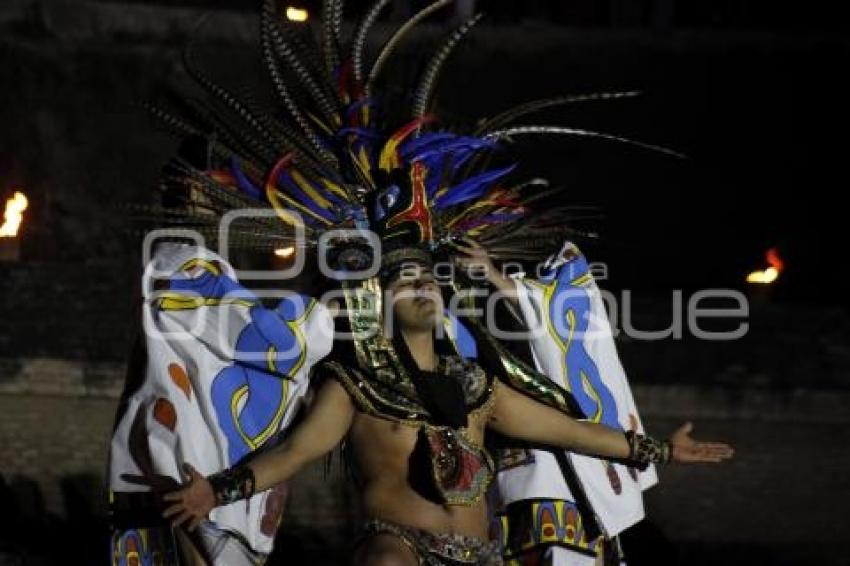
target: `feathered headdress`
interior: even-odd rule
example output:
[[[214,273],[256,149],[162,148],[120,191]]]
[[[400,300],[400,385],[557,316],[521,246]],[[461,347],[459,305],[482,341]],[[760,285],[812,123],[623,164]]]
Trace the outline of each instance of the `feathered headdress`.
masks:
[[[307,24],[289,22],[282,18],[275,0],[264,0],[260,22],[261,54],[275,102],[267,107],[239,97],[207,76],[195,65],[191,45],[185,52],[186,69],[208,96],[187,101],[179,114],[150,105],[150,110],[174,131],[202,146],[203,159],[189,159],[185,151],[166,166],[161,187],[170,198],[184,201],[185,207],[161,207],[154,211],[159,220],[190,227],[214,238],[220,218],[231,210],[267,207],[275,212],[270,217],[249,219],[229,231],[230,246],[267,249],[291,243],[295,228],[304,230],[308,244],[315,244],[324,231],[341,228],[370,229],[379,235],[385,248],[437,247],[458,234],[475,237],[497,258],[541,259],[561,242],[570,228],[568,210],[553,208],[547,200],[554,192],[543,179],[514,179],[514,164],[491,167],[492,157],[503,141],[526,135],[592,136],[630,143],[665,152],[669,150],[602,133],[557,126],[513,125],[518,119],[556,105],[633,96],[634,92],[607,93],[546,99],[514,107],[465,132],[443,130],[432,111],[435,89],[442,67],[455,48],[481,18],[480,13],[459,26],[433,51],[406,100],[395,102],[377,87],[393,80],[382,75],[387,62],[417,24],[452,1],[436,0],[399,26],[368,65],[365,49],[371,28],[391,0],[376,0],[355,28],[347,49],[342,47],[342,0],[325,0],[319,40]],[[546,203],[546,209],[536,212],[535,206]]]

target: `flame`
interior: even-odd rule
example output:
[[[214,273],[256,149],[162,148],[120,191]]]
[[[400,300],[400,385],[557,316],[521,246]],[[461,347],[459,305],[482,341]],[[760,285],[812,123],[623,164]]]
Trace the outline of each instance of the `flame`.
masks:
[[[759,270],[752,272],[747,276],[746,280],[748,283],[769,284],[775,281],[779,275],[779,271],[772,267],[770,267],[764,270]]]
[[[284,258],[288,258],[294,255],[296,249],[292,246],[280,248],[274,250],[274,254],[278,257]]]
[[[766,262],[770,265],[766,269],[754,271],[747,275],[746,280],[748,283],[761,284],[770,284],[777,280],[779,276],[784,269],[784,262],[779,255],[778,248],[771,248],[766,253]]]
[[[16,191],[12,197],[7,199],[3,219],[3,223],[0,227],[0,237],[12,237],[16,236],[23,219],[23,213],[28,207],[28,200],[22,192]]]
[[[784,262],[779,255],[778,248],[770,248],[766,253],[766,260],[770,266],[780,273],[784,270]]]
[[[309,15],[306,9],[299,8],[292,6],[287,6],[285,13],[287,19],[294,22],[304,22],[308,20]]]

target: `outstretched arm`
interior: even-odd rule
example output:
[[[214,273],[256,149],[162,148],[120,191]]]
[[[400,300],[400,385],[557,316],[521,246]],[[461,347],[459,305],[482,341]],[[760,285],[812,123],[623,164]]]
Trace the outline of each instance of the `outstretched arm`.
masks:
[[[248,487],[250,493],[262,491],[290,478],[304,466],[331,451],[344,437],[351,425],[355,409],[348,394],[339,383],[329,379],[319,390],[315,404],[306,418],[285,442],[245,464],[225,473],[231,474],[228,479],[235,490],[240,491]],[[163,516],[172,519],[172,524],[176,526],[187,523],[192,531],[216,505],[223,503],[220,491],[216,485],[216,478],[211,475],[212,482],[187,465],[190,481],[181,489],[164,496],[164,500],[172,504],[164,511]]]
[[[291,477],[307,464],[325,455],[336,447],[346,435],[351,425],[355,410],[349,395],[337,381],[328,379],[319,390],[316,401],[309,414],[286,441],[279,446],[253,460],[248,464],[254,473],[256,491],[263,491]]]
[[[489,426],[503,435],[529,442],[564,448],[572,451],[609,458],[626,459],[629,455],[629,445],[623,433],[607,426],[576,420],[553,408],[544,405],[496,381],[495,393],[496,399],[495,407],[490,419]]]
[[[623,433],[607,426],[573,419],[557,410],[535,401],[503,384],[495,382],[496,403],[488,426],[500,433],[510,437],[534,443],[560,447],[574,452],[614,459],[627,459],[634,456],[632,447]],[[679,462],[720,462],[731,457],[734,452],[728,444],[710,442],[695,442],[689,435],[692,425],[688,423],[679,429],[669,440],[671,460]]]

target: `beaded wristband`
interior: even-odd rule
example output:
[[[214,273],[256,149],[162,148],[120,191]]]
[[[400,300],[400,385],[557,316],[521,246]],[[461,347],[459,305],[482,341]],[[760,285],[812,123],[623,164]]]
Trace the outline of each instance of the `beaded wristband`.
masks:
[[[629,444],[629,454],[628,459],[629,463],[640,470],[644,470],[651,464],[667,464],[670,460],[671,454],[669,442],[660,440],[628,430],[625,434],[626,439]]]
[[[226,505],[244,499],[248,499],[254,494],[255,488],[255,479],[254,474],[251,468],[247,466],[242,466],[233,468],[226,469],[211,475],[207,478],[211,485],[216,498],[217,506]]]

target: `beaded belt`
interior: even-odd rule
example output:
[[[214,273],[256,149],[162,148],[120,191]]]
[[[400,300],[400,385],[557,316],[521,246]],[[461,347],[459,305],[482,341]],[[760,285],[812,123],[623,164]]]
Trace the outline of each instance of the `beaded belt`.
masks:
[[[433,533],[420,529],[401,525],[381,520],[375,519],[367,522],[363,529],[363,536],[367,537],[382,534],[389,534],[398,537],[410,545],[419,556],[421,564],[429,566],[453,566],[457,565],[498,566],[502,565],[500,549],[498,543],[456,534]]]

